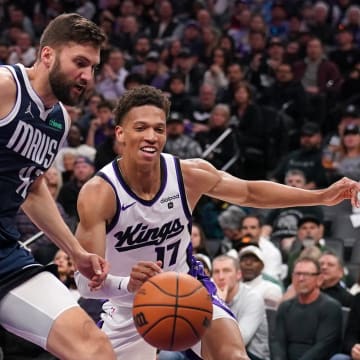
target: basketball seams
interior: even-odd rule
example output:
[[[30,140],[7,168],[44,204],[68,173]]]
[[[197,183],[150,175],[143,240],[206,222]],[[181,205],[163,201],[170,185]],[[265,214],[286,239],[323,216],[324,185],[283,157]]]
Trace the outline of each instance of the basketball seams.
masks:
[[[151,282],[151,277],[147,282],[155,287],[163,293],[171,297],[185,297],[193,295],[196,292],[202,289],[204,287],[199,281],[199,286],[192,290],[191,292],[180,295],[178,294],[174,294],[167,291],[162,288],[157,284],[152,281]],[[197,280],[195,277],[193,278],[196,280]]]
[[[165,307],[172,308],[174,307],[174,304],[167,304],[161,303],[155,304],[157,303],[153,304],[144,304],[134,305],[133,307],[134,309],[138,308],[149,307],[162,307],[167,308]],[[178,309],[193,310],[201,311],[205,313],[212,314],[212,311],[206,310],[208,309],[197,307],[198,306],[180,305],[182,304],[178,305]]]
[[[178,301],[179,283],[179,276],[180,275],[176,274],[176,295],[174,308],[174,312],[173,325],[171,337],[170,347],[173,348],[174,344],[175,334],[177,317],[178,309]]]
[[[209,294],[207,290],[199,280],[189,274],[185,274],[174,272],[166,272],[156,275],[145,282],[134,297],[133,306],[133,316],[135,325],[139,333],[148,343],[157,348],[174,351],[187,349],[191,347],[200,340],[212,318],[212,302]]]

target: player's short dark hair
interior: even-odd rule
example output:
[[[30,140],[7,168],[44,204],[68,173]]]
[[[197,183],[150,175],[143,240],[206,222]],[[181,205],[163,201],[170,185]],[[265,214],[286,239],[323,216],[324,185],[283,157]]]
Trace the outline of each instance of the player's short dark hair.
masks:
[[[45,46],[56,47],[64,45],[70,42],[73,42],[79,44],[90,44],[99,49],[106,40],[106,35],[96,24],[76,13],[70,13],[68,14],[63,14],[58,16],[49,23],[43,32],[40,41],[40,52]]]
[[[121,125],[123,119],[128,112],[133,108],[147,105],[151,105],[156,107],[164,111],[166,118],[169,116],[170,106],[170,102],[168,98],[162,91],[151,86],[145,85],[141,85],[125,92],[118,102],[114,110],[115,118],[116,125]]]

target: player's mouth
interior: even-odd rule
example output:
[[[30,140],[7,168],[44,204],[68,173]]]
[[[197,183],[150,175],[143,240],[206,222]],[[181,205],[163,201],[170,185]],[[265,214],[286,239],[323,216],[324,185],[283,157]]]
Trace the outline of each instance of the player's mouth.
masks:
[[[149,156],[155,155],[157,153],[157,149],[155,147],[149,146],[143,146],[145,147],[141,147],[140,150],[144,153]]]
[[[73,86],[73,88],[78,95],[82,95],[84,92],[86,88],[86,85],[77,84]]]

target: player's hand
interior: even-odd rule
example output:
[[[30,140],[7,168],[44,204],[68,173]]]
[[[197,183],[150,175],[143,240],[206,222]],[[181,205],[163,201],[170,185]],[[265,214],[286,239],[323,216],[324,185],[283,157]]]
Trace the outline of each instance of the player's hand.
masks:
[[[344,177],[331,185],[326,189],[323,190],[324,200],[326,204],[330,206],[335,205],[345,199],[350,199],[353,207],[359,207],[360,203],[358,197],[360,190],[360,183],[357,182],[348,178]]]
[[[91,282],[93,288],[101,286],[107,275],[109,271],[109,266],[108,262],[101,257],[95,254],[89,253],[85,251],[82,251],[72,256],[76,267],[79,272],[90,280],[89,287]]]
[[[351,355],[353,360],[360,360],[360,344],[355,344],[352,349],[351,351]]]
[[[132,267],[130,275],[130,280],[128,286],[128,292],[136,292],[140,288],[143,283],[153,276],[162,272],[161,265],[162,267],[162,262],[160,261],[153,262],[149,261],[141,261]]]

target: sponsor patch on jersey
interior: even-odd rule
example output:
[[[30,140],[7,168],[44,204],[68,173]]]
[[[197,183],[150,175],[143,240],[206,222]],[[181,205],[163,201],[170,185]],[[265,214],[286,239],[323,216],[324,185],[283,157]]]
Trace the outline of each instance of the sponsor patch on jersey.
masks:
[[[168,203],[166,202],[171,202],[176,199],[179,199],[180,198],[180,194],[178,192],[177,194],[169,196],[170,197],[162,198],[160,201],[161,204]]]
[[[51,119],[49,121],[49,126],[50,126],[58,130],[62,130],[63,128],[63,124],[56,121],[57,120]]]

